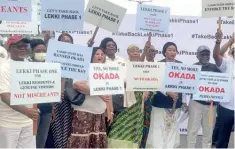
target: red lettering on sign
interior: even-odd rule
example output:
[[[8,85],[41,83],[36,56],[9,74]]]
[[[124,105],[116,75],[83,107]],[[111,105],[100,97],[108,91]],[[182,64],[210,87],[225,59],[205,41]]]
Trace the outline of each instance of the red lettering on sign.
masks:
[[[224,88],[212,87],[210,87],[200,86],[199,89],[200,92],[204,92],[217,93],[225,93],[225,92]]]
[[[106,79],[119,79],[119,75],[116,73],[94,73],[93,76],[94,79],[101,79],[99,80]]]
[[[195,80],[195,74],[187,73],[173,72],[169,72],[168,76],[170,77],[168,78],[175,78],[186,79]]]
[[[0,6],[0,12],[7,12],[16,13],[14,12],[19,13],[27,13],[28,12],[28,8],[26,7],[22,7],[14,6],[10,7],[12,6]]]

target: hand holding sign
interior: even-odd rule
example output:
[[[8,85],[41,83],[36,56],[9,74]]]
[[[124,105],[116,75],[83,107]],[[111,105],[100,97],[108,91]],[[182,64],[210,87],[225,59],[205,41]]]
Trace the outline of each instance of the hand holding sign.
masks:
[[[29,108],[28,108],[25,114],[26,116],[35,121],[37,121],[39,117],[40,112],[39,109]]]
[[[222,30],[220,29],[218,29],[215,36],[216,38],[216,42],[221,43],[223,35]]]
[[[178,99],[178,93],[170,92],[166,92],[166,96],[167,95],[172,98],[175,103]]]
[[[112,98],[112,96],[110,95],[104,95],[99,97],[105,102],[110,102]]]
[[[148,40],[145,45],[144,49],[144,53],[147,54],[150,52],[151,45],[151,41]]]

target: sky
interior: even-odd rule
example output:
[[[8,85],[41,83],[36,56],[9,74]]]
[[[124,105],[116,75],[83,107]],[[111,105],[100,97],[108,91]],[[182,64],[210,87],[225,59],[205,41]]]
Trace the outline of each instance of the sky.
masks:
[[[171,13],[171,15],[186,16],[201,16],[201,6],[202,0],[152,0],[153,1],[151,2],[142,3],[145,4],[159,6],[166,7],[170,7]],[[133,2],[128,0],[107,0],[122,7],[127,8],[127,14],[135,14],[137,9],[137,2]],[[87,5],[89,0],[85,0]],[[151,1],[151,0],[142,0],[145,1]],[[132,0],[134,1],[136,0]]]

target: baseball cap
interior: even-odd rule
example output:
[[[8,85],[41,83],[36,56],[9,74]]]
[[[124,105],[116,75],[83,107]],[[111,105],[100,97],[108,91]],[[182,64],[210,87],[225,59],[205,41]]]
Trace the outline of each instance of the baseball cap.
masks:
[[[13,35],[15,36],[10,37],[7,42],[8,47],[10,47],[10,46],[19,42],[22,41],[26,43],[30,43],[30,40],[26,38],[22,38],[24,37],[17,35]]]
[[[210,48],[207,46],[201,45],[203,46],[199,46],[197,50],[198,54],[199,53],[203,51],[209,51],[210,53]]]

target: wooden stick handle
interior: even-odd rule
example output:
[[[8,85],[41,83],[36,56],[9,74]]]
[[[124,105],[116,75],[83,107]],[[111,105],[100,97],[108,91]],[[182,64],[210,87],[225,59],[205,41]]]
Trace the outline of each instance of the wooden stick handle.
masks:
[[[221,30],[221,24],[222,20],[221,22],[221,17],[219,17],[219,23],[218,21],[219,25],[219,30]]]
[[[38,125],[38,120],[33,120],[33,135],[36,136],[37,135]],[[37,104],[34,104],[33,106],[34,107],[32,108],[37,110]]]
[[[173,103],[172,110],[172,114],[174,114],[176,107],[176,105],[177,101],[174,101]]]
[[[91,39],[93,42],[95,38],[99,29],[98,25],[95,29],[95,30]]]
[[[88,41],[88,47],[92,47],[93,44],[96,36],[99,29],[99,27],[97,25],[91,39]]]
[[[209,127],[212,128],[213,126],[213,100],[210,101],[210,105],[209,118]]]
[[[111,118],[111,106],[109,102],[107,102],[106,104],[107,110],[107,112],[108,120],[112,119]]]
[[[143,92],[142,100],[141,109],[141,113],[145,112],[144,111],[144,107],[145,97],[145,92]]]
[[[151,42],[152,33],[150,31],[148,37],[148,42]]]

